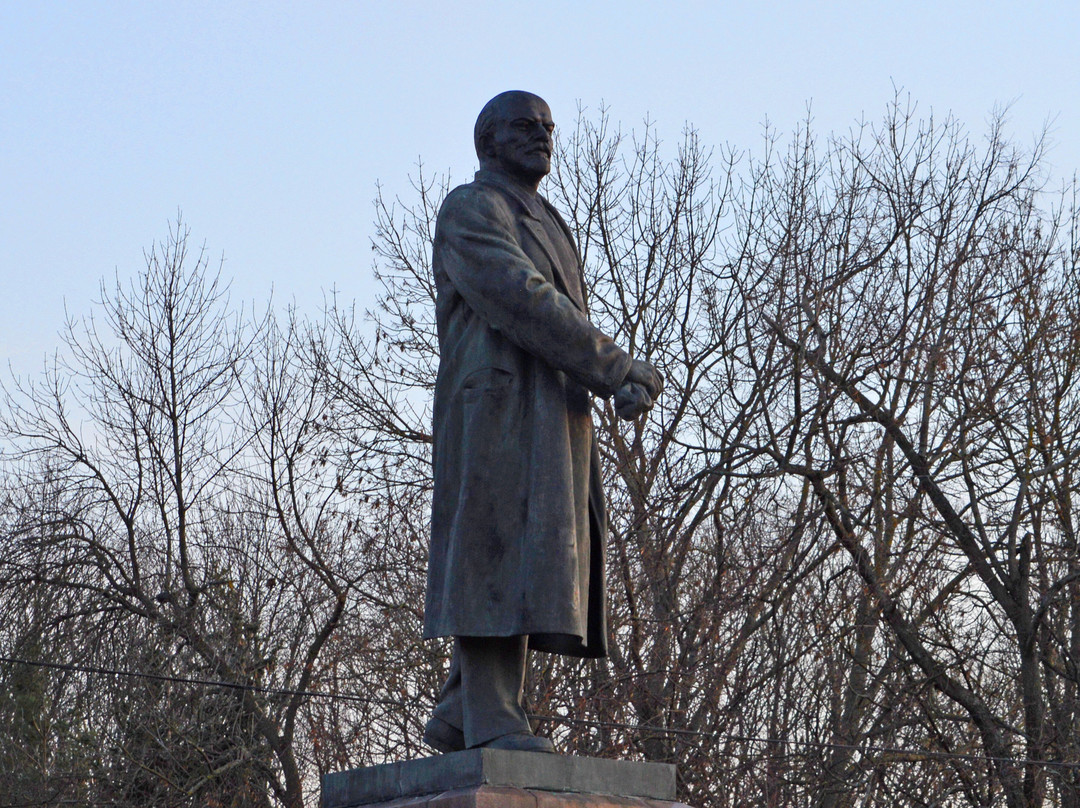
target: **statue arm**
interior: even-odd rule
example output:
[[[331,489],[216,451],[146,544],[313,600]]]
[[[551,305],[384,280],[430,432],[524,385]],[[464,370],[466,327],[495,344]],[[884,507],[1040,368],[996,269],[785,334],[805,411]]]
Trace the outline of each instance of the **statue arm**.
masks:
[[[467,185],[449,195],[440,213],[435,242],[436,259],[456,290],[474,312],[520,347],[565,373],[596,394],[607,398],[619,388],[631,367],[631,357],[591,323],[575,304],[539,271],[518,243],[516,222],[505,201],[491,191]]]

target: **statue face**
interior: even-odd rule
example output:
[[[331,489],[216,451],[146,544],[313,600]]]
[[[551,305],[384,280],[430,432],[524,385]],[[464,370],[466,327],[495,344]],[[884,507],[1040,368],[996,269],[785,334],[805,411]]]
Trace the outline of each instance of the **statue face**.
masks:
[[[489,142],[488,153],[496,168],[527,184],[535,185],[550,172],[553,145],[552,134],[554,127],[549,107],[541,98],[523,93],[510,96],[502,104]]]

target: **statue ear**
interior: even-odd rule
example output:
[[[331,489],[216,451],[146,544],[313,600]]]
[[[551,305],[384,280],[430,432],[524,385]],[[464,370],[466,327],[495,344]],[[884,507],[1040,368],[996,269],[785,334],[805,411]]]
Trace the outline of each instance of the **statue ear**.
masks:
[[[481,154],[487,157],[495,157],[494,140],[493,134],[490,130],[479,137],[479,147]]]

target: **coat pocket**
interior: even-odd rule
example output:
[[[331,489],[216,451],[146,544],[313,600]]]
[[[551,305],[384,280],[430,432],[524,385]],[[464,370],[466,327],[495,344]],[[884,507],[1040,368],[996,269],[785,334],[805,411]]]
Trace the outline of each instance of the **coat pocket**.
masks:
[[[514,380],[513,374],[501,368],[495,367],[485,367],[472,372],[465,379],[462,387],[464,398],[471,399],[486,394],[498,395],[510,389]]]

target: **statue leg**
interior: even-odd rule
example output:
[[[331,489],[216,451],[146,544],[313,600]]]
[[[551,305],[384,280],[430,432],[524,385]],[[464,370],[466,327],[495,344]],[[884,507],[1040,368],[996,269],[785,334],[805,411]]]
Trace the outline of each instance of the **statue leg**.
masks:
[[[550,740],[533,736],[522,702],[527,648],[527,635],[508,637],[456,637],[450,673],[432,717],[425,730],[425,742],[439,750],[445,752],[480,746],[538,751],[553,751]]]
[[[521,635],[510,637],[463,637],[458,639],[461,656],[462,705],[464,738],[468,747],[479,746],[496,738],[513,733],[532,732],[522,704],[522,695],[525,673],[527,637]]]

